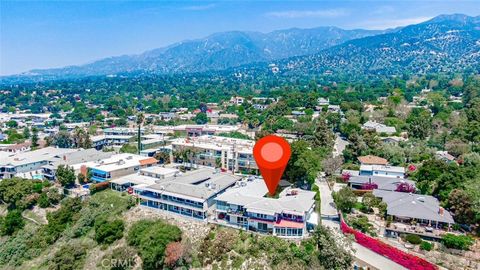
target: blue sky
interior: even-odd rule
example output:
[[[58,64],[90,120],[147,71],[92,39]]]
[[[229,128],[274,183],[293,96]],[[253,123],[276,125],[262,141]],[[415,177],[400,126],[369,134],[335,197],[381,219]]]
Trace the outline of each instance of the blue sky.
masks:
[[[216,32],[235,30],[245,30],[267,32],[274,30],[296,27],[307,28],[322,26],[336,26],[349,29],[355,28],[382,29],[406,25],[423,21],[440,14],[462,13],[475,16],[480,14],[480,1],[453,0],[425,1],[340,1],[218,1],[214,2],[196,1],[52,1],[8,1],[0,0],[0,75],[15,74],[35,68],[47,68],[88,63],[109,56],[140,53],[147,50],[165,46],[178,41],[203,37]]]

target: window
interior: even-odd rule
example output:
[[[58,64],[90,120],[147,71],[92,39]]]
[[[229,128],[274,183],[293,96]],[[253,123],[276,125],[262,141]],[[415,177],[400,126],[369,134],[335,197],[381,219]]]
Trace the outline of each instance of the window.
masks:
[[[258,229],[263,231],[267,231],[268,228],[266,223],[258,223],[257,226]]]

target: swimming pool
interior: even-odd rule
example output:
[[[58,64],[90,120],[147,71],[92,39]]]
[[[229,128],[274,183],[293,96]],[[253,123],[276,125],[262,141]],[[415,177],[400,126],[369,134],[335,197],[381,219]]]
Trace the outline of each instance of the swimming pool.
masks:
[[[43,174],[35,174],[37,175],[32,175],[32,179],[37,180],[43,180]]]

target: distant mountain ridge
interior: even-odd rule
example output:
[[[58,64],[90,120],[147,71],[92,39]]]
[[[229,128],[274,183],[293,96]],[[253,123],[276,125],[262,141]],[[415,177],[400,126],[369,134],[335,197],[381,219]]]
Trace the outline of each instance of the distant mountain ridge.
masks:
[[[356,74],[396,75],[404,73],[410,73],[415,74],[433,72],[480,71],[480,16],[475,17],[459,14],[441,15],[423,23],[407,26],[392,32],[351,40],[339,45],[328,48],[316,54],[289,58],[278,62],[281,73],[315,73],[336,72]]]
[[[103,59],[85,65],[51,69],[31,70],[25,75],[96,75],[113,74],[123,72],[129,72],[141,70],[164,73],[187,72],[199,72],[211,70],[219,70],[255,62],[269,61],[289,57],[316,53],[326,48],[337,45],[349,40],[382,33],[383,31],[356,29],[358,30],[346,30],[335,27],[320,27],[309,29],[301,29],[295,28],[284,30],[279,30],[268,33],[233,31],[213,34],[205,38],[181,42],[163,48],[151,50],[138,55],[112,57]]]
[[[396,75],[404,73],[453,72],[461,71],[480,72],[480,16],[472,17],[460,14],[438,16],[426,22],[382,31],[364,30],[346,30],[335,27],[321,27],[309,29],[294,28],[267,33],[234,31],[213,34],[205,38],[176,43],[164,48],[154,49],[138,55],[122,56],[106,58],[86,65],[53,69],[33,70],[22,75],[27,77],[54,78],[103,75],[125,73],[151,73],[166,74],[206,72],[210,71],[243,72],[248,71],[271,72],[269,64],[277,64],[281,74],[321,74],[335,72],[351,74]]]

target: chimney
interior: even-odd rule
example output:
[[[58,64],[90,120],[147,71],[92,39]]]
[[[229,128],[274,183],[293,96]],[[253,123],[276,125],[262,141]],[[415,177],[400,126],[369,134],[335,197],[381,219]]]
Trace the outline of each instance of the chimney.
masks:
[[[439,207],[439,209],[438,213],[443,216],[444,214],[444,208],[443,207]]]
[[[85,176],[87,176],[88,172],[88,169],[86,165],[81,165],[80,172],[82,174]]]
[[[67,160],[66,155],[63,155],[63,160],[66,161]]]

